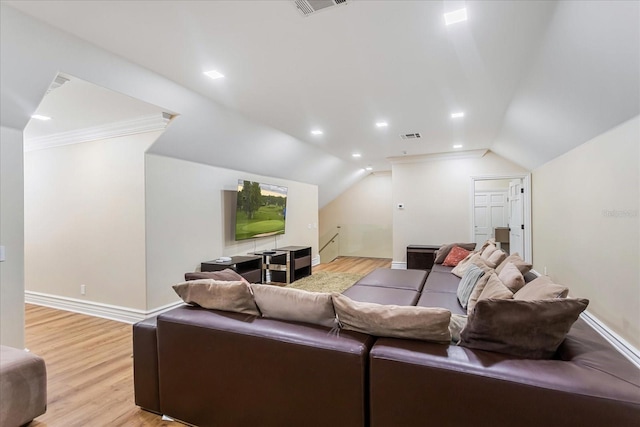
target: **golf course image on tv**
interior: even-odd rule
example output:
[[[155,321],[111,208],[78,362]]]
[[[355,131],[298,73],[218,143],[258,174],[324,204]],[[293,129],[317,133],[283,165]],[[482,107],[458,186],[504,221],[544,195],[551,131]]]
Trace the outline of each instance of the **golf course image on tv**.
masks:
[[[255,238],[272,236],[285,233],[285,227],[287,192],[287,187],[242,180],[238,180],[235,232],[235,241]]]

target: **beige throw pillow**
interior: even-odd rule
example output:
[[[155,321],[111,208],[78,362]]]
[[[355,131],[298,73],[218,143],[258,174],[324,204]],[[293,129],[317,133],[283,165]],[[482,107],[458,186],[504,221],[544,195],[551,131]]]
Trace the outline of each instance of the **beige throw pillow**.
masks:
[[[491,273],[491,274],[487,282],[478,298],[478,301],[489,299],[513,299],[513,292],[503,284],[495,273]]]
[[[522,288],[525,284],[525,280],[523,276],[513,262],[509,262],[502,270],[498,275],[498,277],[512,292],[516,292]]]
[[[489,270],[477,281],[475,286],[472,291],[467,302],[467,314],[471,313],[480,296],[492,274],[494,270]]]
[[[471,264],[471,261],[473,257],[478,254],[475,252],[471,252],[466,258],[459,262],[457,266],[450,272],[460,278],[465,274],[465,273]]]
[[[490,244],[496,245],[496,243],[495,238],[491,238],[484,242],[479,251],[481,254],[487,246],[492,245]]]
[[[309,292],[304,290],[268,285],[252,284],[251,287],[254,295],[255,301],[263,317],[292,321],[310,323],[325,326],[332,327],[336,325],[334,308],[332,298],[330,293]]]
[[[384,305],[354,301],[342,294],[334,293],[333,300],[335,311],[342,328],[381,337],[389,337],[413,339],[438,342],[450,342],[451,336],[449,326],[451,314],[449,310],[441,308],[431,308],[411,306]]]
[[[494,266],[494,268],[507,258],[507,254],[503,251],[500,249],[498,249],[492,253],[487,259],[487,263]]]
[[[467,315],[453,314],[452,312],[450,321],[449,328],[451,335],[451,342],[457,344],[460,340],[460,336],[461,332],[467,324]]]
[[[499,274],[508,262],[512,262],[520,271],[523,275],[530,271],[532,267],[532,264],[525,261],[520,257],[518,253],[515,253],[510,255],[497,266],[496,271]]]
[[[559,298],[566,298],[568,294],[568,288],[562,285],[554,284],[548,276],[540,276],[527,284],[515,293],[514,299],[529,301],[550,299]]]
[[[201,279],[211,279],[221,281],[241,281],[249,284],[249,282],[242,276],[235,271],[228,268],[220,271],[200,272],[191,272],[185,273],[185,281],[189,281]]]
[[[199,306],[204,308],[243,313],[249,314],[257,316],[260,314],[247,284],[241,281],[218,281],[211,279],[199,279],[173,285],[173,289],[185,303]]]
[[[481,256],[484,260],[488,260],[491,255],[497,250],[497,248],[494,244],[490,244],[481,252]]]

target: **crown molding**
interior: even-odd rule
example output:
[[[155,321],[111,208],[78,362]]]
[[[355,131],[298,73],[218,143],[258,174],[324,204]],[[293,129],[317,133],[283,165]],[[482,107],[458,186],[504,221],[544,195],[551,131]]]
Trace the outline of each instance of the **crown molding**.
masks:
[[[477,158],[483,157],[489,150],[487,149],[481,149],[477,150],[473,150],[454,152],[440,153],[406,156],[388,157],[387,160],[392,164],[396,164],[419,163],[433,161],[456,159]]]
[[[165,113],[155,114],[93,127],[86,128],[39,137],[25,140],[24,147],[24,151],[32,151],[61,146],[81,143],[142,133],[164,130],[172,118],[171,114]]]

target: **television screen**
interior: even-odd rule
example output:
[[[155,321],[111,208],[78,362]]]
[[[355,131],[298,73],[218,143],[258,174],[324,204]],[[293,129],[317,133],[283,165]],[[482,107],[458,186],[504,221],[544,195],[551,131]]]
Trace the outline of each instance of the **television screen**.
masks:
[[[242,180],[238,180],[235,234],[235,241],[255,238],[272,236],[285,233],[286,204],[287,196],[287,187],[280,186]]]

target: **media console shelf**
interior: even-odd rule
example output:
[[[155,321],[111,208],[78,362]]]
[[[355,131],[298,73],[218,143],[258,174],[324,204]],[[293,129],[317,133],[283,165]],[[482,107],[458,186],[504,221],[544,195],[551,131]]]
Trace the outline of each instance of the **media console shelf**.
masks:
[[[311,257],[311,247],[301,246],[288,246],[286,247],[278,248],[277,251],[285,251],[289,253],[289,264],[288,268],[289,278],[288,284],[297,280],[312,274]]]
[[[262,283],[262,256],[233,256],[230,261],[222,262],[214,260],[201,263],[201,272],[212,271],[220,271],[229,268],[235,271],[251,283]]]

